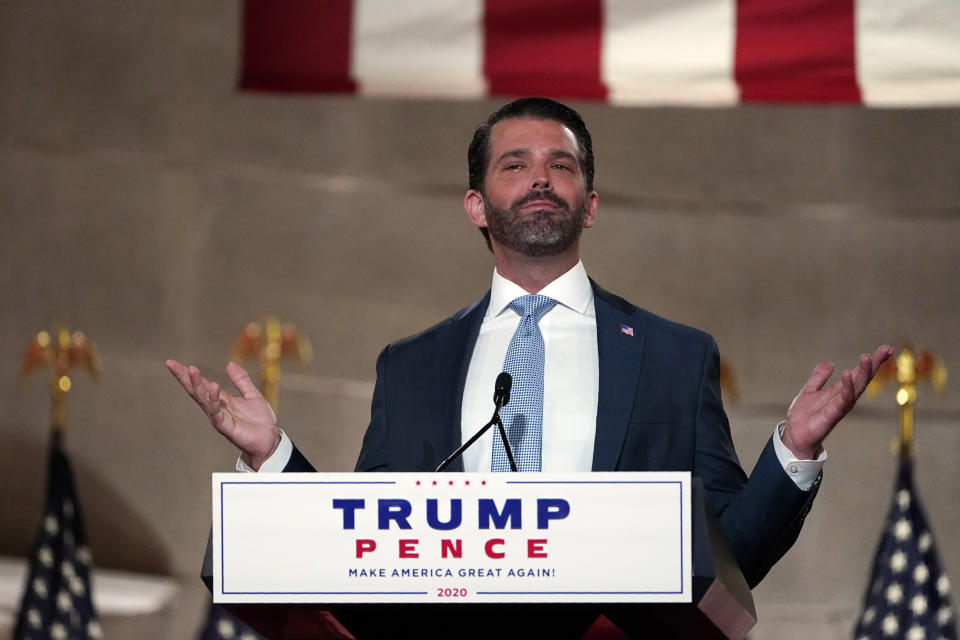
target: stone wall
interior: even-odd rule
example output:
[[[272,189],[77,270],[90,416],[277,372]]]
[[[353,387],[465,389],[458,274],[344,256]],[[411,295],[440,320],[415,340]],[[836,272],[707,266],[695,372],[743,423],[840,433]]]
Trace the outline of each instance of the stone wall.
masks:
[[[165,371],[164,358],[186,359],[219,379],[233,339],[246,322],[271,312],[295,323],[313,338],[317,359],[310,371],[287,373],[282,393],[280,420],[316,465],[328,470],[350,470],[366,423],[377,352],[389,341],[417,331],[476,299],[490,282],[491,258],[462,211],[466,146],[474,125],[499,102],[424,102],[235,93],[238,9],[235,2],[64,2],[10,0],[0,5],[0,349],[0,555],[27,554],[42,504],[48,408],[44,376],[18,381],[18,358],[34,332],[58,320],[85,330],[101,349],[105,370],[96,384],[79,372],[70,398],[68,440],[98,566],[175,576],[182,586],[180,598],[149,637],[190,638],[203,611],[204,590],[196,578],[209,520],[209,472],[231,470],[235,456]],[[584,263],[598,283],[657,313],[712,332],[737,375],[742,398],[728,407],[742,460],[748,469],[812,367],[824,358],[848,367],[879,342],[911,340],[932,347],[950,367],[960,367],[960,279],[960,110],[884,111],[850,107],[756,106],[726,109],[621,109],[577,103],[594,133],[601,203],[598,224],[584,236]],[[891,492],[895,463],[888,446],[897,428],[891,390],[862,404],[828,442],[830,458],[820,496],[797,546],[755,592],[761,620],[754,638],[843,637],[852,625]],[[960,577],[960,513],[954,494],[960,483],[960,405],[955,392],[939,400],[923,388],[918,416],[917,477],[949,574]]]

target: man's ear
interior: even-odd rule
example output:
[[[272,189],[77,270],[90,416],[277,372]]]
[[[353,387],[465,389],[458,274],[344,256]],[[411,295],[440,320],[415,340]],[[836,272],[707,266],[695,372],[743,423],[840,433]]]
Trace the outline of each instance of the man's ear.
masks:
[[[595,223],[596,217],[599,205],[599,196],[595,191],[588,193],[586,204],[586,215],[584,223],[584,228],[591,228]]]
[[[483,197],[479,190],[471,189],[466,192],[464,199],[464,207],[467,214],[473,224],[479,228],[487,227]]]

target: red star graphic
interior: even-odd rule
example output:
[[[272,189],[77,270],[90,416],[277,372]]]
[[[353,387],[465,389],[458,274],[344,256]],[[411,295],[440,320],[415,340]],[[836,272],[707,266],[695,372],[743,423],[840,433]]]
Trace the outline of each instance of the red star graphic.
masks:
[[[436,480],[433,480],[432,483],[433,486],[437,486],[437,484],[438,484]]]
[[[454,481],[451,480],[448,482],[449,486],[453,486],[454,485]]]
[[[421,481],[417,480],[415,484],[417,485],[415,486],[421,486]]]
[[[470,485],[470,481],[468,480],[466,480],[465,483],[466,486],[469,486]]]
[[[484,486],[486,485],[486,481],[484,480],[482,480],[481,485]]]

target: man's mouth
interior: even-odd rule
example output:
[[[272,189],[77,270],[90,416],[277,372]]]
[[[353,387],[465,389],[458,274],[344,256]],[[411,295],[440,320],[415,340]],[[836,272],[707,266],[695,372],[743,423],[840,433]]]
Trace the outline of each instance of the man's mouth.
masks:
[[[561,205],[549,200],[536,200],[530,202],[524,203],[520,208],[527,209],[560,209]]]

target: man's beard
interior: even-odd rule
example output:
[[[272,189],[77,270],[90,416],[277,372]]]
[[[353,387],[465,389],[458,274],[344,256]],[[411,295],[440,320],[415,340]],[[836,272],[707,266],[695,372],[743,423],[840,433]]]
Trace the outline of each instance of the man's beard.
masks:
[[[486,221],[490,235],[499,244],[528,257],[544,257],[557,255],[565,251],[575,243],[581,235],[586,217],[586,202],[572,211],[566,201],[551,191],[531,191],[525,196],[513,202],[508,209],[499,209],[483,194]],[[555,204],[559,210],[537,210],[521,213],[520,209],[527,203],[543,199]]]

